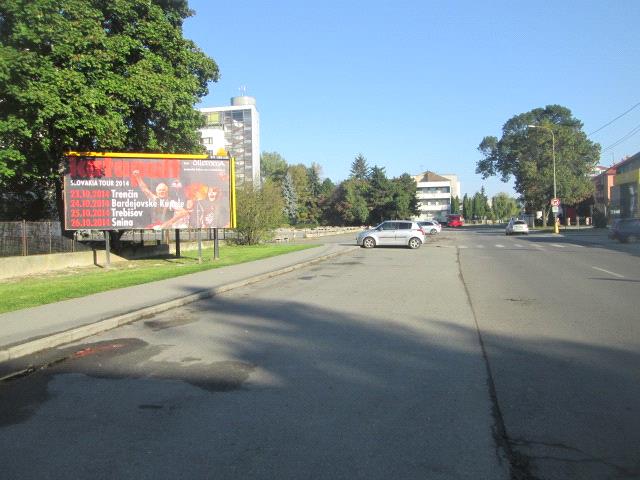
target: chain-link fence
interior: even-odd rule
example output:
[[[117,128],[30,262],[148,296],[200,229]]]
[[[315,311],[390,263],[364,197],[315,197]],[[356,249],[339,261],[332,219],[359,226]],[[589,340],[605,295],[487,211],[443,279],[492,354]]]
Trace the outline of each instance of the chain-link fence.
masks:
[[[22,221],[17,222],[0,222],[0,257],[61,253],[91,250],[95,248],[104,248],[104,232],[95,230],[79,230],[70,238],[62,235],[61,223],[57,221],[34,222]],[[152,230],[132,230],[124,232],[120,238],[120,242],[142,245],[156,245],[176,242],[175,230],[156,231]],[[198,229],[185,229],[180,231],[180,242],[194,242],[198,241]],[[232,239],[236,232],[227,229],[219,229],[219,240]],[[201,231],[201,241],[214,240],[214,229],[206,229]]]

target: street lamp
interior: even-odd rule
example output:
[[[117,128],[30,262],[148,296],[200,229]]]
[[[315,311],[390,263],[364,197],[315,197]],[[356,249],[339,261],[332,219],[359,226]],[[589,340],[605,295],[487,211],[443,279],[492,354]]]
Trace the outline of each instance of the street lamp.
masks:
[[[550,127],[542,125],[527,125],[528,128],[533,128],[544,129],[550,131],[552,136],[552,151],[553,173],[553,199],[557,198],[556,177],[555,147],[555,136],[553,131]],[[559,230],[555,214],[554,217],[554,233],[559,233]]]

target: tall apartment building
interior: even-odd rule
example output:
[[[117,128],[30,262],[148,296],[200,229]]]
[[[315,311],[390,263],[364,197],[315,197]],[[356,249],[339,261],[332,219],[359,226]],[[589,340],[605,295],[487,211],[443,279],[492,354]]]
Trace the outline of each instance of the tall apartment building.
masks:
[[[413,176],[417,184],[417,195],[419,213],[415,220],[427,220],[432,219],[443,220],[451,211],[451,198],[460,195],[460,183],[455,175],[450,174],[444,175],[439,175],[429,171]]]
[[[235,159],[236,180],[239,184],[249,180],[256,184],[260,184],[260,141],[259,118],[255,98],[248,96],[231,97],[231,105],[223,107],[210,107],[198,109],[205,117],[206,126],[200,130],[203,143],[211,155],[219,155],[226,156],[228,151]]]

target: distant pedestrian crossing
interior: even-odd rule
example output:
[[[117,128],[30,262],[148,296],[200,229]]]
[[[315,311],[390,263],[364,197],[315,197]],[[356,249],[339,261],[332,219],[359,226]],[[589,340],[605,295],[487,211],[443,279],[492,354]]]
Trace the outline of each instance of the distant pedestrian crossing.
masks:
[[[480,249],[511,250],[518,250],[523,251],[527,250],[544,251],[560,251],[567,252],[572,250],[585,248],[586,246],[572,243],[520,242],[499,243],[491,242],[487,242],[485,243],[462,243],[455,245],[438,245],[439,247],[448,248],[457,248],[461,250]]]

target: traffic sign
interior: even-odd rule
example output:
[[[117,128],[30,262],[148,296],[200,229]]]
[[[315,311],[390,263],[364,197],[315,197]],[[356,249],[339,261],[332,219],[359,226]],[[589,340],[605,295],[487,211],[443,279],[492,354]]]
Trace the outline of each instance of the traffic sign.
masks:
[[[552,198],[550,202],[551,206],[554,207],[558,207],[560,204],[560,199],[558,198]]]

